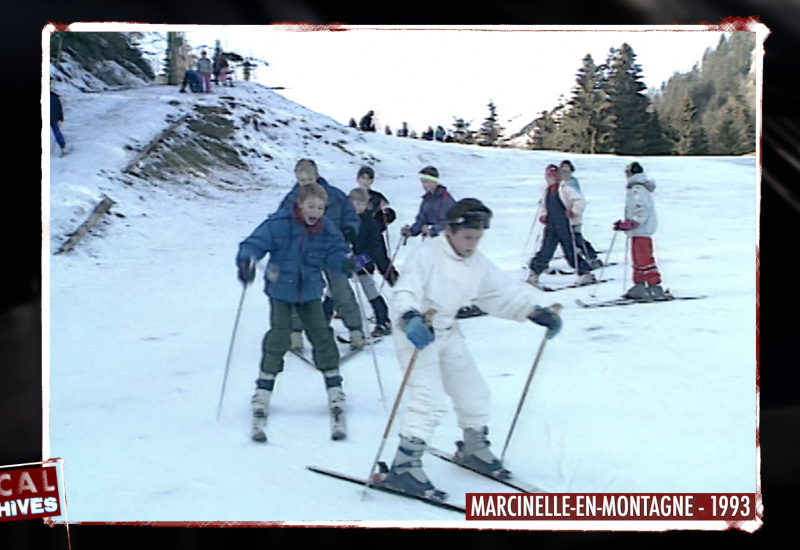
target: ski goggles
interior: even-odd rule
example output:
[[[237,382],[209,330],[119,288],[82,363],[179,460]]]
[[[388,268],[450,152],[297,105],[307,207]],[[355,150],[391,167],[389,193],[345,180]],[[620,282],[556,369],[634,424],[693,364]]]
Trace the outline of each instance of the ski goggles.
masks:
[[[468,211],[463,214],[454,220],[448,222],[449,225],[455,225],[463,228],[474,229],[488,229],[490,226],[490,221],[493,214],[483,211]]]

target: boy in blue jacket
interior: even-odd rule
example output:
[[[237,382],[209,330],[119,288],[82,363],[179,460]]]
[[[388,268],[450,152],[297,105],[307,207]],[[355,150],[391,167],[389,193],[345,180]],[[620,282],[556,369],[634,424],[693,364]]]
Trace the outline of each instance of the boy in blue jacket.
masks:
[[[301,188],[311,183],[317,183],[325,189],[328,199],[324,214],[339,229],[350,246],[355,243],[361,220],[344,192],[332,186],[320,175],[315,161],[311,159],[301,159],[296,165],[295,170],[296,184],[284,198],[279,206],[278,211],[284,211],[293,207]],[[326,312],[328,319],[332,316],[333,308],[337,311],[349,333],[352,349],[362,349],[365,344],[361,313],[352,288],[347,277],[336,270],[325,269],[325,276],[328,287],[328,293],[332,302]],[[302,349],[303,345],[302,333],[303,326],[295,315],[293,319],[292,349]]]
[[[342,414],[344,403],[343,380],[339,370],[339,352],[331,329],[324,315],[321,300],[325,284],[322,274],[324,268],[344,275],[355,270],[354,261],[340,230],[324,214],[328,196],[322,186],[312,183],[303,186],[298,190],[296,203],[289,209],[279,211],[260,224],[251,235],[241,242],[236,259],[239,280],[246,285],[254,281],[256,263],[269,252],[270,258],[265,271],[265,291],[270,303],[270,329],[263,338],[260,371],[252,404],[254,417],[266,418],[277,375],[283,371],[284,356],[290,347],[291,315],[296,312],[302,321],[313,348],[314,364],[323,374],[331,411]]]

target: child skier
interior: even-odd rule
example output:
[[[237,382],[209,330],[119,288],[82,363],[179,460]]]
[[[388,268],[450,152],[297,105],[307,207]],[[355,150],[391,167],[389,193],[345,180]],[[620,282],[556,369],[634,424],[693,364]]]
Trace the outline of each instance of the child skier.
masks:
[[[602,266],[602,261],[597,257],[597,253],[590,242],[585,239],[582,230],[582,225],[583,212],[570,218],[571,226],[576,246],[578,253],[582,255],[589,265],[591,269],[596,269]],[[572,162],[568,160],[563,160],[559,166],[559,173],[562,181],[565,181],[583,197],[578,179],[574,177],[575,168]]]
[[[384,241],[381,237],[378,225],[371,213],[367,210],[369,202],[369,195],[365,189],[359,187],[350,191],[349,198],[361,219],[359,233],[353,248],[354,253],[363,259],[364,269],[357,274],[359,280],[375,315],[375,327],[370,336],[375,338],[390,334],[391,330],[388,307],[385,300],[378,290],[372,277],[376,265],[389,263],[385,253]]]
[[[425,241],[410,253],[404,264],[403,273],[394,288],[392,314],[396,328],[393,338],[400,367],[406,369],[415,350],[419,350],[408,382],[409,396],[406,410],[400,425],[400,442],[391,468],[383,479],[384,483],[413,494],[428,496],[438,494],[422,468],[422,454],[434,431],[446,413],[445,393],[452,400],[459,426],[463,431],[463,440],[457,443],[457,459],[464,464],[500,478],[511,476],[491,451],[487,438],[490,412],[490,392],[467,348],[456,317],[459,307],[472,300],[490,315],[520,321],[530,320],[548,328],[548,337],[554,337],[561,328],[561,318],[550,309],[536,305],[536,292],[528,286],[516,283],[476,249],[491,220],[492,212],[479,199],[462,199],[447,211],[442,237]],[[423,314],[431,309],[436,310],[430,328],[424,323]]]
[[[251,235],[241,242],[236,259],[239,280],[246,285],[255,280],[255,263],[269,252],[270,258],[266,268],[264,291],[270,301],[270,328],[263,338],[260,371],[252,401],[253,418],[266,419],[276,378],[283,370],[284,356],[290,347],[291,317],[293,312],[299,314],[312,345],[315,366],[322,372],[332,415],[342,415],[344,404],[343,380],[339,370],[339,353],[333,334],[322,309],[321,299],[324,286],[322,270],[326,268],[343,274],[354,270],[354,261],[340,231],[331,220],[324,216],[327,194],[323,187],[314,182],[298,189],[296,202],[292,208],[276,212],[258,226]],[[343,431],[333,435],[335,440],[344,438]]]
[[[370,166],[363,166],[358,171],[356,180],[358,185],[368,193],[369,201],[366,210],[377,224],[381,237],[381,247],[384,253],[377,257],[373,257],[379,270],[390,286],[394,285],[399,274],[391,263],[384,238],[389,225],[396,219],[396,212],[389,205],[389,201],[383,194],[372,189],[375,177],[375,171]]]
[[[418,174],[422,186],[425,191],[415,222],[411,225],[406,225],[401,228],[401,236],[406,237],[421,235],[435,237],[443,230],[445,213],[455,204],[455,200],[445,187],[439,183],[439,172],[434,166],[426,166]]]
[[[60,149],[60,156],[63,157],[66,153],[66,142],[59,125],[64,121],[63,108],[59,95],[50,89],[50,124],[53,134]]]
[[[662,281],[654,257],[652,236],[657,229],[657,219],[652,194],[655,189],[655,182],[646,175],[642,166],[637,161],[626,165],[625,172],[627,183],[626,188],[625,221],[617,220],[613,225],[613,230],[624,231],[630,239],[630,244],[634,285],[622,297],[646,301],[669,299],[660,285]]]
[[[360,219],[344,192],[330,184],[319,175],[317,164],[311,159],[301,159],[295,166],[296,184],[284,198],[277,210],[292,210],[300,188],[313,182],[321,185],[327,193],[328,203],[325,209],[325,216],[339,228],[348,244],[354,245],[360,224]],[[363,349],[365,342],[361,314],[352,288],[347,277],[336,270],[325,270],[325,276],[328,286],[327,291],[331,299],[326,301],[326,314],[330,320],[335,308],[349,332],[352,349]],[[292,349],[298,350],[303,348],[302,326],[296,314],[293,318]]]
[[[547,269],[556,249],[560,244],[568,264],[579,273],[576,285],[587,285],[596,282],[589,265],[582,257],[576,255],[573,241],[574,239],[571,228],[572,219],[580,220],[580,215],[586,205],[582,195],[560,178],[557,165],[549,164],[545,172],[545,184],[540,202],[541,215],[539,221],[545,225],[542,246],[529,263],[530,274],[526,282],[540,289],[539,275]]]

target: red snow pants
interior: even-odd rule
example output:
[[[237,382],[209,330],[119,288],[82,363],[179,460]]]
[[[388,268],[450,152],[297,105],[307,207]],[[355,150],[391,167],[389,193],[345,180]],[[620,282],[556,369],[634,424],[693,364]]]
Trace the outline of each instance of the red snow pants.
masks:
[[[660,284],[661,278],[653,253],[653,243],[650,237],[639,236],[631,237],[631,252],[633,271],[633,283],[639,283],[643,282],[649,285]]]

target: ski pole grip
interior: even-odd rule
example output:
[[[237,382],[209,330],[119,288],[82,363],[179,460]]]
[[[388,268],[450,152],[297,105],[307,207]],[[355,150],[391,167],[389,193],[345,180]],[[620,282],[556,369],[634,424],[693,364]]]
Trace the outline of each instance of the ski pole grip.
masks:
[[[433,318],[436,314],[436,310],[431,308],[426,311],[423,317],[423,321],[426,327],[430,328]]]
[[[551,311],[555,314],[559,316],[564,307],[559,303],[555,303],[550,306]]]

